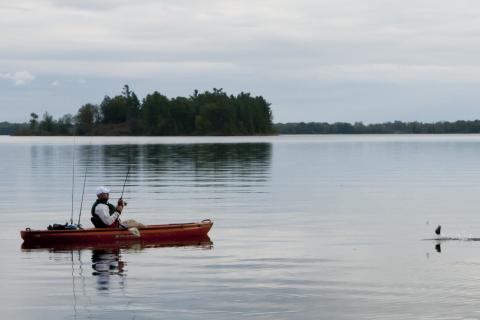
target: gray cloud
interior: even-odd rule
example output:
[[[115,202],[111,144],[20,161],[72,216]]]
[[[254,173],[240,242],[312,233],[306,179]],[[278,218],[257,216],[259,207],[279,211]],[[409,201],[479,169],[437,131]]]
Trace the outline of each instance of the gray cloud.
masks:
[[[132,2],[127,0],[104,0],[100,1],[92,0],[80,0],[82,1],[74,0],[49,0],[48,3],[53,7],[78,9],[83,10],[91,10],[95,11],[110,10],[126,5]],[[141,6],[141,1],[138,2]]]
[[[48,86],[55,80],[63,84],[56,91],[67,90],[68,79],[83,79],[85,87],[93,81],[107,92],[114,85],[128,82],[141,84],[140,92],[156,83],[161,84],[174,95],[209,85],[263,94],[272,103],[277,121],[299,120],[338,121],[352,119],[368,121],[372,119],[414,119],[420,107],[428,106],[432,120],[453,119],[460,116],[478,117],[473,108],[457,106],[456,88],[468,88],[461,97],[465,105],[474,105],[479,97],[474,88],[480,81],[480,66],[478,62],[480,26],[480,4],[471,1],[441,2],[431,0],[407,1],[373,0],[362,1],[350,0],[328,1],[324,0],[196,1],[122,1],[26,0],[13,15],[8,5],[0,6],[0,29],[5,30],[0,45],[0,72],[6,80],[18,70],[27,70],[36,76],[36,82]],[[401,108],[379,91],[387,85],[405,102]],[[427,91],[436,97],[425,104],[421,91],[423,87],[435,88],[439,91]],[[48,98],[32,96],[32,102],[44,99],[47,106],[53,103]],[[65,112],[75,112],[78,107],[65,104]],[[333,88],[338,94],[332,95],[327,91]],[[361,95],[357,95],[359,86],[364,88]]]
[[[17,71],[19,72],[9,73],[0,73],[0,79],[12,80],[15,85],[25,85],[29,83],[35,79],[34,75],[27,71]]]

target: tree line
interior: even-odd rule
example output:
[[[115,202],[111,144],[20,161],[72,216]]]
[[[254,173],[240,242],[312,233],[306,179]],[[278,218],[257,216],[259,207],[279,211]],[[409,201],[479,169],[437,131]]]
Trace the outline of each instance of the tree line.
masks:
[[[79,108],[76,115],[67,114],[55,120],[47,111],[40,119],[39,114],[31,113],[29,122],[15,128],[14,134],[21,135],[150,135],[158,136],[167,135],[247,135],[270,134],[274,133],[270,104],[261,96],[252,96],[248,93],[242,92],[236,96],[228,94],[221,89],[199,93],[197,89],[190,97],[169,98],[156,91],[147,95],[141,102],[136,94],[125,84],[121,94],[113,97],[105,96],[100,104],[87,103]]]
[[[354,124],[343,122],[330,123],[322,122],[316,122],[282,123],[278,123],[274,125],[275,130],[280,134],[438,134],[461,133],[480,133],[480,120],[466,121],[461,120],[453,122],[435,122],[431,123],[417,122],[404,122],[398,121],[364,125],[362,122],[355,122]]]
[[[15,134],[15,132],[24,126],[23,124],[6,122],[7,121],[2,121],[4,122],[0,122],[0,135],[11,135]]]

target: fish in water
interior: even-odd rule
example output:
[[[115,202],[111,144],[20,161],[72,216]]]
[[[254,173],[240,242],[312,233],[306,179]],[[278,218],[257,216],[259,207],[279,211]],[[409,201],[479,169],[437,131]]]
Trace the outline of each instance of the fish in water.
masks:
[[[432,239],[427,239],[430,240],[442,241],[451,240],[471,241],[480,241],[480,237],[470,237],[472,236],[463,237],[457,236],[459,237],[441,236],[441,225],[438,225],[434,232],[437,236],[436,237]]]

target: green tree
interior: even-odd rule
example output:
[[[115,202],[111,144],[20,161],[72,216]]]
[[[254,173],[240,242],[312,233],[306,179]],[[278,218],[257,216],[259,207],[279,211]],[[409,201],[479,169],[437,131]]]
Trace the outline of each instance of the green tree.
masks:
[[[39,128],[41,133],[44,134],[53,134],[55,131],[55,122],[52,116],[47,112],[46,111],[43,115],[42,121],[39,124]]]
[[[73,133],[73,116],[70,114],[66,114],[58,119],[56,123],[56,134],[65,135],[69,135]]]
[[[77,124],[77,134],[90,134],[93,129],[95,124],[100,122],[100,112],[98,106],[88,103],[80,107],[74,119]]]
[[[127,108],[127,115],[126,115],[128,126],[132,134],[139,134],[143,132],[141,117],[141,105],[139,100],[135,93],[131,91],[128,85],[124,85],[122,92],[122,95],[125,101]]]
[[[112,98],[106,95],[100,105],[100,107],[102,122],[108,124],[116,124],[123,123],[127,121],[128,111],[128,106],[124,96],[116,96]]]
[[[228,118],[229,108],[231,104],[229,98],[222,88],[218,89],[214,87],[213,92],[205,91],[204,93],[195,95],[195,103],[198,107],[197,115],[195,120],[197,133],[202,134],[213,134],[217,135],[224,134],[229,134],[232,130],[228,126],[227,120]]]
[[[177,134],[182,135],[190,135],[194,133],[195,129],[195,109],[190,99],[183,97],[177,97],[177,98],[170,100],[171,112],[172,117],[175,122],[175,126]]]
[[[153,135],[157,135],[168,134],[167,127],[168,129],[169,111],[169,99],[165,96],[156,91],[154,93],[146,96],[143,101],[142,108],[143,122],[146,135],[147,134]]]
[[[38,114],[32,112],[30,115],[31,117],[30,122],[29,120],[30,128],[31,132],[34,133],[37,131],[38,125],[38,118],[39,118]]]

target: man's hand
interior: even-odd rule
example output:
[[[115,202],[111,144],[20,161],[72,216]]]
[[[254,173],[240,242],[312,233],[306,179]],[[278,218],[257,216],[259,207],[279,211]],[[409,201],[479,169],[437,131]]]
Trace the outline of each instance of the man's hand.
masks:
[[[121,214],[121,213],[123,210],[124,206],[126,206],[126,202],[122,201],[124,200],[120,198],[117,202],[117,204],[116,211]]]

